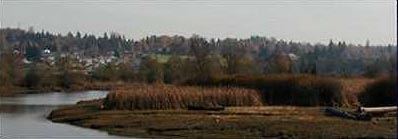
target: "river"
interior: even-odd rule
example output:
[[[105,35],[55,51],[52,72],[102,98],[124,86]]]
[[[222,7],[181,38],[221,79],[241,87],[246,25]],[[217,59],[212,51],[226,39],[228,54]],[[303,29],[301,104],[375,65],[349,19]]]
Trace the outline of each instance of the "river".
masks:
[[[59,123],[54,123],[45,118],[53,110],[64,105],[74,104],[81,100],[87,100],[105,97],[109,91],[82,91],[84,92],[64,93],[53,93],[31,94],[23,94],[11,97],[0,97],[0,139],[17,139],[21,138],[26,139],[41,139],[66,138],[70,139],[77,138],[90,138],[119,139],[123,137],[109,135],[105,132],[83,128],[71,125]]]

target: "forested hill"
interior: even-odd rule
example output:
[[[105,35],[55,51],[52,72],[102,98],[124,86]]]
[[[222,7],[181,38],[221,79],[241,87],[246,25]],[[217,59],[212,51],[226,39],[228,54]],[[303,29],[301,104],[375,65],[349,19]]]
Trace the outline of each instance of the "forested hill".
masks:
[[[176,56],[185,57],[209,57],[208,63],[213,63],[224,73],[233,74],[238,74],[242,72],[258,72],[263,73],[284,72],[307,73],[342,75],[359,75],[374,76],[378,74],[388,74],[395,71],[396,55],[396,46],[364,46],[349,44],[345,42],[334,42],[332,41],[328,44],[313,44],[279,40],[273,38],[256,36],[245,39],[236,39],[232,38],[222,39],[204,39],[194,35],[189,38],[181,36],[151,36],[138,40],[129,39],[115,33],[105,34],[99,37],[92,35],[78,33],[70,33],[66,35],[58,35],[45,32],[37,32],[18,29],[0,29],[0,43],[1,51],[6,51],[8,50],[20,53],[29,61],[37,62],[45,54],[45,50],[50,50],[51,54],[55,57],[62,55],[72,54],[81,58],[91,58],[101,56],[110,56],[118,58],[126,57],[124,55],[132,55],[132,59],[141,59],[149,55],[160,55],[167,60],[171,57]]]

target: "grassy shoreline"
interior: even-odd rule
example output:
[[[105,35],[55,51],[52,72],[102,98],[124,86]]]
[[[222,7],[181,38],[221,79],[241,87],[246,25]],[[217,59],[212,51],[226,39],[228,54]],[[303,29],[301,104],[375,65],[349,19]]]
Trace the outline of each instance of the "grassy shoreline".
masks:
[[[66,123],[88,128],[106,131],[110,134],[135,137],[140,137],[181,138],[392,138],[396,137],[396,119],[392,117],[375,119],[368,122],[351,120],[325,116],[322,111],[322,107],[294,107],[290,106],[242,107],[228,107],[223,111],[191,111],[182,109],[168,110],[104,110],[100,108],[104,100],[84,101],[72,106],[67,106],[53,111],[48,117],[51,121],[61,123]]]
[[[95,90],[114,90],[118,88],[131,88],[131,86],[136,86],[137,84],[146,85],[141,83],[118,82],[104,82],[94,81],[92,82],[86,82],[82,84],[74,84],[69,87],[71,88],[65,88],[54,86],[56,87],[48,87],[42,88],[44,87],[30,89],[25,87],[20,87],[16,86],[12,87],[12,91],[5,92],[0,90],[0,96],[12,96],[20,94],[44,93],[53,92],[72,92],[76,91]],[[362,78],[342,78],[338,80],[342,83],[342,88],[341,92],[342,96],[342,100],[341,105],[344,107],[355,107],[359,106],[358,97],[357,99],[358,94],[364,90],[365,86],[369,83],[374,82],[374,79]],[[260,92],[262,91],[258,89],[253,89]],[[250,88],[240,87],[244,89],[248,89]],[[268,104],[270,102],[266,101],[264,102]],[[233,86],[225,86],[228,87],[235,87]],[[220,87],[219,85],[214,87]],[[269,91],[264,91],[267,92]],[[268,96],[270,95],[265,95]]]

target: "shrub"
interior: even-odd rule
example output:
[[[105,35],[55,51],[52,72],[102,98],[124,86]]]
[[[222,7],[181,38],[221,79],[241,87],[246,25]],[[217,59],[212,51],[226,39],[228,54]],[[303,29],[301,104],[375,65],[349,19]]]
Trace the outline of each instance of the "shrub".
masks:
[[[72,72],[68,71],[62,71],[58,76],[58,82],[59,86],[66,89],[70,89],[73,86],[80,86],[84,85],[87,80],[87,75],[84,74],[84,73],[77,71]]]
[[[213,77],[209,80],[205,82],[201,82],[200,85],[215,86],[237,86],[249,88],[256,89],[261,91],[263,95],[265,103],[272,105],[287,105],[310,106],[321,106],[342,105],[343,100],[342,97],[342,86],[339,80],[333,78],[316,76],[312,75],[298,74],[297,75],[291,74],[268,74],[270,75],[250,76],[245,75],[225,76]]]
[[[41,76],[39,74],[37,70],[38,70],[36,66],[35,68],[35,64],[34,66],[30,67],[28,71],[25,75],[24,80],[24,85],[29,88],[33,88],[38,86],[39,85],[41,80]]]
[[[362,93],[359,94],[359,100],[362,106],[391,106],[396,105],[397,99],[396,91],[397,80],[393,78],[381,78],[374,82],[367,85]]]
[[[116,89],[110,92],[104,100],[104,104],[105,108],[110,109],[125,109],[129,110],[138,109],[182,109],[192,105],[199,106],[213,107],[218,106],[257,106],[262,105],[261,101],[261,97],[259,93],[253,90],[248,89],[232,88],[228,87],[218,88],[190,87],[180,87],[169,85],[132,85],[130,86]]]

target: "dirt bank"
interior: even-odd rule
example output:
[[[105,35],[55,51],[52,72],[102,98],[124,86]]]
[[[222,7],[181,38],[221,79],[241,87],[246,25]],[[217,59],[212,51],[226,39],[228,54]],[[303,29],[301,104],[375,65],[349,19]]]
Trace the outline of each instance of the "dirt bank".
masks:
[[[332,117],[328,117],[323,114],[322,108],[316,107],[230,107],[223,111],[199,111],[177,110],[143,110],[129,111],[101,110],[101,100],[87,102],[82,102],[76,105],[66,107],[53,111],[48,118],[54,122],[67,123],[79,126],[106,131],[111,134],[127,136],[140,137],[193,138],[295,138],[396,138],[396,120],[394,117],[388,118],[380,118],[369,121],[357,121]]]

